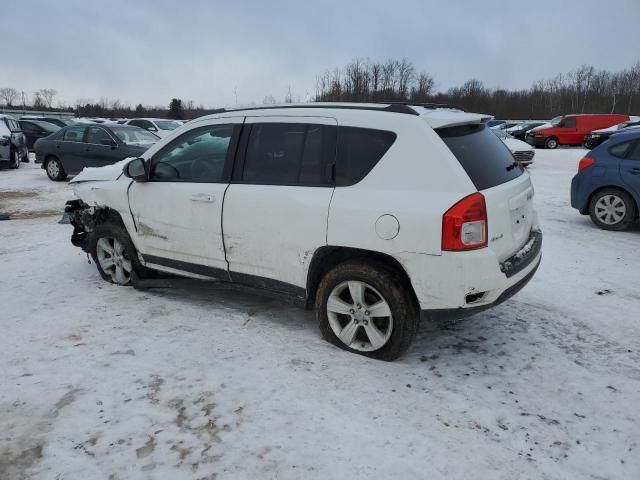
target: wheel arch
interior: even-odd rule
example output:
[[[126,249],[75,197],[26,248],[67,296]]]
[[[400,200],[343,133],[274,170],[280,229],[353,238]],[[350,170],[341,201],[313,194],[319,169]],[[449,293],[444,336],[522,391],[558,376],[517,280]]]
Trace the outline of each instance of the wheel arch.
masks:
[[[397,274],[403,281],[414,301],[418,304],[418,300],[409,276],[406,270],[398,260],[391,255],[381,252],[342,246],[333,246],[327,245],[316,250],[310,262],[307,272],[306,297],[305,308],[312,308],[314,303],[317,290],[319,284],[324,275],[332,268],[341,263],[352,260],[359,260],[382,264]]]

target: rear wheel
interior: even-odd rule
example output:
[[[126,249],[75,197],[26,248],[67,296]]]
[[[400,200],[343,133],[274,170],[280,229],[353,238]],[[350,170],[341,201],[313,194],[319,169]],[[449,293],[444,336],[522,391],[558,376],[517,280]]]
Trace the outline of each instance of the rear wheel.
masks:
[[[591,219],[595,225],[603,229],[618,231],[627,229],[632,224],[636,217],[636,206],[632,198],[625,192],[621,190],[613,188],[598,191],[592,198],[589,205],[589,212]]]
[[[320,283],[316,298],[316,314],[323,337],[332,344],[351,352],[382,360],[390,361],[399,357],[410,345],[417,331],[419,316],[419,310],[404,279],[383,264],[358,261],[352,261],[336,266],[326,274]]]
[[[61,181],[67,178],[67,175],[60,160],[56,156],[52,156],[47,159],[45,169],[49,178],[54,181]]]
[[[545,142],[545,148],[550,149],[554,149],[558,147],[558,139],[555,137],[549,137]]]

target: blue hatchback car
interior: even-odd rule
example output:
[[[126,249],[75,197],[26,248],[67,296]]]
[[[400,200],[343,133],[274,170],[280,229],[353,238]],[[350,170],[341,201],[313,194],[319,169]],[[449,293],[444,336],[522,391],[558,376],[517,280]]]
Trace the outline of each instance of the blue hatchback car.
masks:
[[[589,214],[594,224],[603,229],[610,230],[624,230],[638,219],[638,207],[640,203],[640,128],[612,135],[609,140],[601,144],[580,160],[578,171],[571,183],[571,205],[585,215]]]

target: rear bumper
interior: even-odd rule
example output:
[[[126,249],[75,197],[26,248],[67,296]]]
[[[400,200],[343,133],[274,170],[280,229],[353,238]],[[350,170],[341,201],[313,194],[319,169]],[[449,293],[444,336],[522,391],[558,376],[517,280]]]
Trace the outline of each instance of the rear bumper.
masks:
[[[512,297],[525,287],[534,276],[541,262],[541,256],[540,254],[532,269],[520,280],[503,291],[497,299],[491,303],[473,307],[452,309],[423,310],[422,313],[431,320],[440,321],[449,321],[462,319],[476,314],[492,308],[506,301]]]
[[[571,182],[570,199],[571,207],[580,211],[580,213],[584,214],[588,213],[588,199],[590,190],[586,184],[587,182],[583,174],[579,173],[573,177]]]
[[[439,256],[423,255],[416,255],[399,258],[410,278],[422,310],[428,315],[433,314],[440,317],[463,317],[499,304],[514,294],[527,283],[539,265],[542,255],[542,233],[534,228],[525,244],[511,257],[500,263],[490,248],[466,252],[443,252]]]

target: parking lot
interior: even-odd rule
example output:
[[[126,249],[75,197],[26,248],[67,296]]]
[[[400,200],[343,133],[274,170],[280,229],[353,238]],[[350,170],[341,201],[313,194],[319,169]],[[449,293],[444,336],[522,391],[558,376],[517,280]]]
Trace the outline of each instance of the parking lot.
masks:
[[[17,170],[0,170],[0,213],[11,214],[11,220],[0,222],[0,303],[2,334],[0,361],[0,479],[153,478],[191,479],[286,478],[549,478],[636,479],[640,476],[639,432],[640,412],[640,272],[638,268],[639,227],[621,233],[600,230],[569,206],[569,183],[585,150],[537,150],[531,173],[536,191],[535,202],[545,236],[542,265],[530,284],[506,304],[453,325],[422,324],[417,340],[405,356],[389,364],[340,351],[322,340],[311,312],[212,283],[195,283],[180,288],[139,291],[105,283],[84,254],[70,243],[71,226],[57,224],[65,201],[73,196],[67,182],[54,183],[32,162]]]

